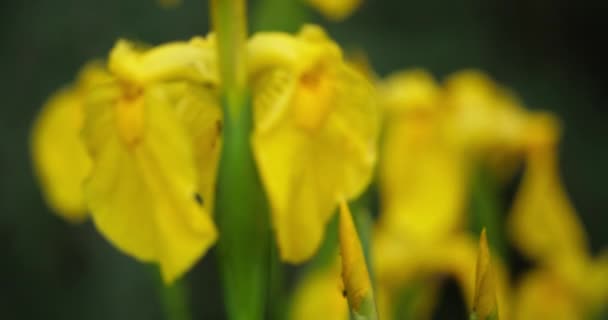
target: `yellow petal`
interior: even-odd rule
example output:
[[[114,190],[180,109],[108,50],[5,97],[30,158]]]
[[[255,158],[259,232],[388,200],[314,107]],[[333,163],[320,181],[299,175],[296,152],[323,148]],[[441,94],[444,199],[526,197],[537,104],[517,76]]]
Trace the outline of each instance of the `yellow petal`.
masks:
[[[262,72],[277,68],[282,69],[286,69],[298,76],[302,75],[307,72],[322,64],[342,63],[342,53],[338,45],[329,38],[321,27],[314,25],[304,25],[298,34],[294,36],[283,32],[260,32],[255,34],[248,42],[248,60],[250,77],[254,78]]]
[[[420,69],[415,70],[403,71],[394,74],[385,79],[378,89],[380,91],[379,95],[381,106],[390,113],[396,113],[418,111],[433,110],[439,107],[441,90],[431,75],[425,71]]]
[[[93,86],[107,80],[108,75],[100,63],[91,63],[84,67],[79,76],[76,84],[62,90],[53,95],[44,106],[34,125],[31,138],[32,154],[37,174],[43,187],[44,195],[47,201],[54,211],[71,221],[81,221],[86,217],[87,213],[82,191],[82,183],[90,171],[91,163],[79,134],[83,125],[83,114],[82,105],[87,91]]]
[[[327,319],[348,320],[348,307],[346,299],[343,295],[342,282],[340,275],[340,267],[338,263],[332,263],[330,266],[314,271],[307,275],[300,281],[295,290],[292,307],[290,314],[290,320]]]
[[[215,189],[220,153],[222,145],[221,141],[223,117],[219,102],[218,91],[217,87],[201,87],[196,85],[184,83],[180,84],[172,84],[164,87],[174,96],[173,101],[178,117],[184,125],[193,142],[193,146],[195,153],[195,158],[199,175],[199,190],[202,197],[201,201],[208,212],[213,213],[215,197]]]
[[[463,221],[469,170],[464,153],[447,141],[441,129],[441,121],[434,112],[418,114],[395,116],[387,123],[381,155],[381,163],[379,174],[382,204],[382,211],[379,223],[387,231],[409,240],[426,243],[440,240],[461,227]]]
[[[370,304],[374,309],[373,313],[375,314],[375,303],[369,274],[359,237],[353,222],[351,214],[346,204],[343,200],[340,204],[339,234],[340,242],[340,252],[342,260],[342,276],[350,308],[357,314],[364,314],[364,302]]]
[[[260,34],[250,41],[251,64],[254,70],[251,74],[255,121],[252,142],[255,159],[271,205],[273,222],[282,259],[294,263],[300,263],[313,255],[322,240],[325,227],[340,198],[352,199],[361,193],[370,181],[376,156],[375,148],[378,132],[378,117],[371,85],[361,76],[340,60],[335,47],[317,27],[306,27],[296,38],[285,34]]]
[[[547,319],[564,320],[577,320],[582,318],[585,313],[580,303],[570,290],[552,273],[538,270],[526,275],[521,282],[517,291],[514,307],[514,319],[523,320]]]
[[[133,85],[143,85],[161,80],[165,81],[174,80],[186,80],[198,83],[218,84],[219,83],[213,37],[209,39],[194,38],[188,42],[173,42],[146,50],[136,47],[134,43],[120,39],[110,53],[109,68],[112,73]]]
[[[529,150],[527,155],[525,172],[513,205],[509,223],[511,237],[520,250],[530,257],[544,263],[556,263],[562,260],[578,260],[587,255],[587,244],[584,232],[575,210],[570,202],[561,182],[558,170],[557,147],[558,128],[555,120],[545,115],[538,115],[530,120],[529,137]]]
[[[468,150],[476,153],[483,152],[491,154],[497,152],[501,153],[519,151],[526,121],[526,112],[521,106],[518,100],[507,90],[494,83],[492,79],[479,71],[471,70],[465,70],[450,76],[446,82],[444,100],[450,120],[446,123],[449,134],[452,138]]]
[[[343,20],[352,14],[360,5],[362,1],[360,0],[306,0],[310,5],[322,13],[327,19],[338,21]]]
[[[183,116],[215,109],[209,100],[192,101],[202,97],[206,89],[199,80],[208,75],[194,76],[190,73],[182,74],[182,66],[164,62],[170,55],[164,51],[172,48],[175,60],[181,58],[180,45],[151,51],[151,57],[141,52],[140,60],[150,64],[159,59],[154,76],[138,74],[137,68],[131,70],[134,74],[115,69],[118,62],[111,60],[109,65],[114,66],[115,82],[95,89],[89,95],[86,105],[84,138],[93,162],[93,169],[85,184],[85,194],[94,222],[102,234],[120,250],[140,260],[159,263],[164,281],[169,283],[189,269],[215,241],[217,233],[208,211],[200,202],[199,188],[201,175],[198,171],[202,154],[194,148],[202,143],[216,143],[217,131],[214,120],[219,117],[217,112],[191,119],[179,119]],[[215,151],[210,146],[201,151],[211,151],[210,158]],[[123,59],[120,55],[111,54],[111,59]],[[115,50],[125,50],[120,43]],[[200,128],[192,128],[197,124],[205,124]],[[208,137],[199,136],[205,134],[212,135]]]
[[[481,235],[479,243],[479,251],[477,259],[475,282],[475,294],[473,304],[473,312],[477,315],[478,319],[489,319],[498,315],[498,310],[495,284],[493,268],[491,264],[491,258],[488,246],[485,229],[483,229]]]

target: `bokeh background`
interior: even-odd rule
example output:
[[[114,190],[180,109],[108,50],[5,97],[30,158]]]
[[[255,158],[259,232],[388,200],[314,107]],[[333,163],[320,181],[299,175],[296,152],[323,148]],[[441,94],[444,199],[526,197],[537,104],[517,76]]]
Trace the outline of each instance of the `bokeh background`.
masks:
[[[28,141],[31,122],[48,95],[72,80],[81,65],[92,58],[103,58],[118,37],[124,37],[154,44],[205,33],[209,30],[207,0],[184,0],[180,7],[165,10],[153,0],[22,0],[0,2],[0,207],[0,319],[162,319],[162,310],[150,269],[121,254],[107,243],[89,222],[72,226],[51,213],[43,201],[31,168]],[[440,78],[462,68],[480,68],[497,80],[518,92],[529,108],[553,110],[563,120],[564,134],[560,150],[562,174],[567,189],[586,227],[594,253],[608,244],[608,100],[606,33],[608,29],[608,5],[601,1],[531,0],[394,1],[367,0],[358,12],[343,23],[330,23],[312,12],[310,21],[325,24],[332,36],[346,48],[365,51],[375,69],[381,76],[402,68],[424,67]],[[187,276],[192,292],[192,309],[196,319],[223,319],[223,312],[216,265],[211,251]],[[458,308],[457,288],[447,289],[435,318],[441,319]],[[516,262],[516,270],[525,268],[525,262]],[[253,14],[259,1],[250,1]]]

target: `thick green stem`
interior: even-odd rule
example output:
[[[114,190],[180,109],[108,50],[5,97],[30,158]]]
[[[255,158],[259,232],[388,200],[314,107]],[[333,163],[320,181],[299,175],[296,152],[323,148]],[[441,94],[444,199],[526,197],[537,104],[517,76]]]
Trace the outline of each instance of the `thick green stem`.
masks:
[[[267,205],[255,167],[249,142],[249,135],[251,128],[251,108],[246,104],[235,117],[225,117],[224,123],[223,146],[218,183],[217,206],[217,220],[220,231],[220,236],[218,245],[221,270],[223,280],[225,301],[229,319],[240,320],[255,320],[264,318],[270,266],[270,239],[271,231],[269,227]]]
[[[245,0],[211,0],[211,7],[213,30],[217,37],[217,48],[220,70],[220,76],[222,84],[222,93],[224,105],[225,116],[234,117],[243,108],[248,107],[247,94],[246,42],[247,34],[246,9]]]
[[[246,84],[246,35],[245,0],[211,0],[213,28],[217,36],[217,46],[222,86],[221,94],[224,117],[223,134],[223,144],[218,179],[216,220],[220,231],[218,248],[225,302],[228,318],[232,320],[252,320],[265,319],[267,301],[270,264],[270,231],[266,199],[256,169],[250,144],[250,136],[252,128],[252,110]]]

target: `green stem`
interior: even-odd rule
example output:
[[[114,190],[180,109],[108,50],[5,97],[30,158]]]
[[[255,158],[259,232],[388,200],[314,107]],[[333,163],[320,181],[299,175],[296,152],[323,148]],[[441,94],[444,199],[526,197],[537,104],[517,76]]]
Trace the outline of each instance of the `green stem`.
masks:
[[[213,30],[216,34],[217,38],[217,50],[219,62],[220,75],[222,86],[222,94],[224,105],[225,116],[230,117],[235,117],[242,108],[248,107],[246,52],[247,25],[246,18],[246,9],[245,0],[211,0],[211,7]]]
[[[188,291],[185,282],[181,279],[176,280],[170,285],[166,285],[162,280],[159,268],[156,266],[152,266],[150,274],[154,279],[161,302],[162,308],[166,319],[171,320],[188,320],[192,319],[188,302]]]
[[[374,276],[371,247],[373,222],[370,209],[374,190],[375,192],[375,186],[371,185],[360,197],[349,204],[352,209],[354,222],[361,244],[364,254],[370,278],[374,286]]]
[[[217,36],[217,47],[222,87],[221,91],[224,120],[222,138],[223,144],[218,176],[217,203],[217,222],[220,233],[218,249],[225,301],[228,318],[234,320],[257,320],[266,318],[267,297],[269,293],[270,247],[271,232],[268,220],[268,210],[265,196],[256,169],[250,144],[250,135],[252,128],[252,110],[247,89],[246,48],[246,13],[244,0],[211,0],[213,28]]]
[[[217,220],[220,231],[220,236],[218,245],[227,311],[230,319],[241,320],[255,320],[264,318],[270,263],[269,253],[271,232],[268,220],[268,212],[264,194],[255,167],[249,143],[249,133],[251,129],[251,108],[247,103],[235,117],[225,117],[224,124],[223,147],[219,173],[217,201]]]
[[[481,234],[481,230],[485,227],[487,229],[488,241],[490,245],[501,258],[506,259],[506,247],[501,220],[500,190],[496,180],[491,171],[486,167],[482,165],[478,165],[472,179],[472,190],[470,216],[471,214],[471,229],[477,234]]]

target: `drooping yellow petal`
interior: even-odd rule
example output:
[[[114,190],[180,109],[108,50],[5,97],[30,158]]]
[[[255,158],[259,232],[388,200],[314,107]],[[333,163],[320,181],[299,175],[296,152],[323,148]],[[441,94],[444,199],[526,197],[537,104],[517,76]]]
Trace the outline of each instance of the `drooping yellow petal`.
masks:
[[[521,251],[530,257],[540,262],[553,264],[559,261],[569,259],[573,261],[580,260],[587,255],[587,245],[583,229],[574,208],[570,202],[560,180],[558,169],[557,149],[558,129],[556,120],[547,114],[540,114],[531,118],[529,124],[525,173],[512,208],[509,223],[511,238]]]
[[[363,0],[306,0],[310,5],[318,10],[326,17],[331,20],[339,21],[343,20],[349,16],[359,7]]]
[[[120,42],[111,56],[110,65],[115,81],[92,91],[87,99],[84,138],[93,161],[93,169],[85,184],[85,196],[96,226],[109,241],[122,251],[140,260],[159,263],[164,281],[169,283],[189,269],[215,241],[217,234],[206,205],[200,203],[200,159],[203,155],[197,148],[214,153],[214,149],[201,143],[217,143],[217,132],[207,128],[216,125],[217,105],[201,98],[213,75],[196,75],[206,69],[197,66],[207,63],[205,51],[210,49],[200,46],[193,40],[190,47],[185,43],[171,44],[147,51],[136,51],[132,45]],[[155,65],[152,69],[141,72],[139,62],[143,65]],[[206,120],[179,119],[195,115]],[[182,62],[176,65],[170,61],[172,57]],[[201,116],[199,112],[209,112],[209,116]],[[198,129],[194,129],[195,124],[204,124]],[[200,137],[209,133],[210,137]]]
[[[188,42],[173,42],[145,50],[137,47],[134,43],[124,40],[119,40],[110,54],[109,67],[113,74],[132,85],[144,85],[158,81],[185,80],[197,83],[218,85],[219,80],[214,47],[214,39],[211,35],[208,40],[196,37]]]
[[[199,175],[199,190],[201,197],[201,201],[209,213],[214,213],[215,189],[220,153],[222,145],[222,140],[221,142],[223,117],[219,103],[218,91],[207,87],[203,88],[196,85],[182,83],[177,85],[173,84],[167,86],[173,97],[172,98],[178,117],[184,125],[186,129],[193,141],[196,162]]]
[[[389,232],[393,232],[412,241],[428,242],[437,241],[459,228],[464,218],[463,210],[465,204],[469,170],[463,153],[446,142],[441,131],[440,124],[433,114],[405,116],[400,119],[394,119],[387,125],[381,154],[380,181],[382,205],[382,212],[379,223]]]
[[[279,33],[262,33],[254,36],[250,43],[251,82],[253,87],[254,127],[252,142],[255,159],[271,205],[273,222],[282,259],[292,263],[300,263],[312,256],[322,240],[325,227],[341,196],[351,199],[361,193],[370,181],[376,156],[375,146],[378,134],[378,115],[371,85],[361,76],[343,62],[338,47],[326,37],[320,28],[308,25],[296,37]]]
[[[491,257],[488,246],[485,228],[482,231],[479,243],[479,250],[476,267],[475,286],[475,293],[473,301],[473,312],[477,317],[477,319],[485,320],[486,319],[497,319],[498,315],[498,310],[495,284],[493,268],[491,264]]]
[[[476,247],[474,242],[468,235],[462,234],[445,239],[441,242],[422,243],[415,241],[407,241],[393,233],[385,232],[379,227],[374,234],[372,253],[373,253],[374,269],[379,284],[389,290],[395,292],[411,283],[416,279],[427,276],[435,276],[439,274],[450,275],[456,279],[460,285],[465,300],[471,305],[471,298],[474,292],[474,276],[471,271],[475,266]]]
[[[384,139],[381,151],[381,161],[379,176],[382,204],[382,212],[379,223],[386,232],[393,232],[409,241],[416,241],[426,243],[439,240],[459,228],[464,217],[463,212],[466,197],[468,168],[464,152],[451,142],[444,129],[445,119],[440,109],[440,90],[430,75],[420,70],[399,73],[388,78],[380,87],[381,106],[387,111]]]
[[[507,153],[520,151],[522,138],[527,116],[527,112],[521,106],[517,98],[506,89],[501,87],[486,75],[478,71],[472,70],[466,70],[454,74],[448,78],[445,85],[444,102],[450,120],[446,124],[450,137],[468,151],[478,156],[493,157]]]
[[[560,320],[576,320],[583,319],[585,314],[583,306],[574,293],[552,273],[539,270],[527,274],[521,281],[518,288],[513,312],[514,319],[521,320],[551,319]]]
[[[350,309],[357,315],[364,317],[363,319],[377,319],[375,302],[369,274],[360,240],[349,210],[346,203],[343,200],[340,204],[339,234],[340,244],[340,252],[342,260],[342,277]]]
[[[430,111],[439,108],[441,91],[438,85],[431,75],[425,71],[420,69],[411,70],[398,72],[386,78],[381,84],[378,89],[380,91],[379,97],[382,108],[391,114],[395,114],[407,112]]]
[[[348,305],[346,299],[343,295],[342,282],[340,275],[341,270],[339,263],[332,263],[332,264],[319,270],[313,271],[301,279],[295,291],[290,316],[290,320],[326,319],[348,320]]]
[[[91,63],[83,68],[75,84],[58,92],[49,99],[38,116],[34,125],[31,138],[32,154],[36,172],[42,186],[46,200],[56,213],[71,221],[82,221],[87,215],[87,211],[84,201],[82,190],[82,183],[88,174],[91,166],[90,160],[80,137],[80,132],[83,125],[83,113],[82,106],[86,93],[92,86],[106,81],[108,76],[101,63]]]

